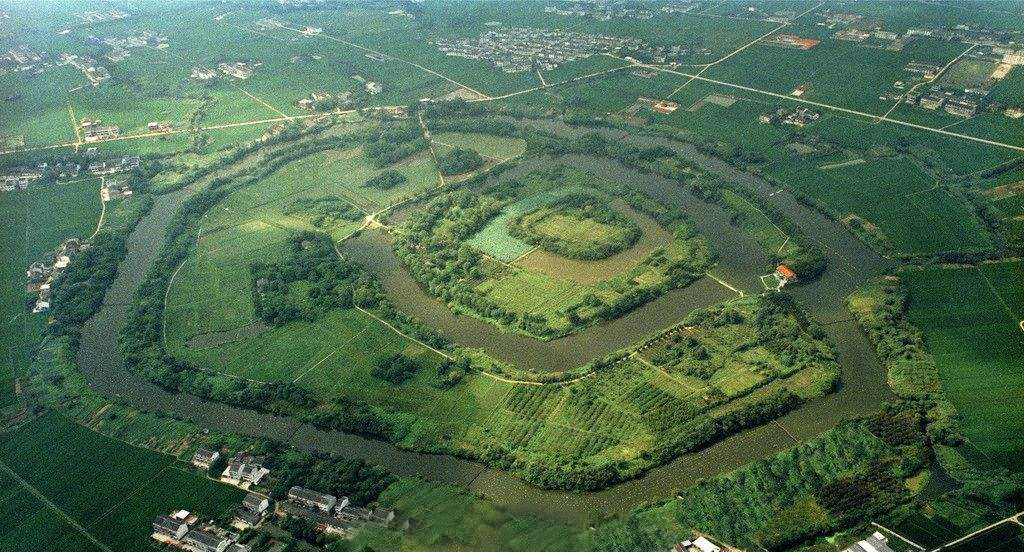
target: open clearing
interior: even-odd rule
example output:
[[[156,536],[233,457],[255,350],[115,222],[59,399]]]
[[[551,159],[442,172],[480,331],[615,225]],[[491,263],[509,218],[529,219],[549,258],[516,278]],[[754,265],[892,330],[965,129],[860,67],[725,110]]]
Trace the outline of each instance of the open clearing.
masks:
[[[973,444],[993,459],[1015,469],[1024,467],[1024,420],[1020,392],[1024,382],[1020,353],[1024,348],[1024,332],[1019,324],[1024,318],[1024,261],[1011,261],[961,268],[935,268],[904,272],[901,277],[910,293],[910,320],[924,332],[929,349],[935,357],[945,394],[956,406],[963,420],[965,433]]]
[[[245,492],[184,471],[173,456],[133,447],[93,432],[51,412],[0,440],[0,462],[15,475],[0,469],[0,549],[26,551],[102,551],[131,552],[152,550],[151,526],[153,517],[179,508],[195,512],[206,518],[215,518],[240,504]]]

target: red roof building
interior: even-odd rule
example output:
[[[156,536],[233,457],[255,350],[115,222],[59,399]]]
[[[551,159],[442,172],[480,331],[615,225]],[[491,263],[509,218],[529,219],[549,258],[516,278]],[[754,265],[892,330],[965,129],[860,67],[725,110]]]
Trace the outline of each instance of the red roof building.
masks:
[[[797,280],[797,274],[791,269],[785,265],[781,264],[776,268],[775,275],[785,282],[791,282]]]

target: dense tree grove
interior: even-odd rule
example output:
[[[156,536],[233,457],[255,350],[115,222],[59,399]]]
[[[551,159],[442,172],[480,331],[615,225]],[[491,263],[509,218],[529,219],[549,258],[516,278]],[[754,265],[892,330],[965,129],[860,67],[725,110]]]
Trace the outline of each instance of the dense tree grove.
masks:
[[[407,177],[401,173],[393,169],[387,169],[370,178],[365,182],[364,186],[378,189],[387,190],[403,184],[407,181]]]
[[[364,146],[364,153],[377,168],[384,168],[428,147],[430,142],[423,136],[420,126],[410,123],[396,123],[387,126],[383,126],[380,131],[369,136]]]
[[[438,156],[437,161],[438,168],[443,175],[448,176],[463,174],[467,173],[481,167],[484,163],[482,156],[474,150],[461,148],[456,147],[445,153]]]
[[[603,259],[631,247],[641,237],[641,231],[636,222],[615,210],[605,202],[590,194],[573,193],[561,197],[543,207],[521,214],[509,222],[509,232],[512,236],[548,251],[570,259],[591,260]],[[622,236],[599,240],[589,240],[583,243],[570,241],[560,236],[554,236],[537,232],[532,226],[550,215],[560,215],[581,220],[589,220],[617,228],[623,232]]]
[[[322,234],[302,232],[287,239],[290,250],[288,257],[279,263],[255,263],[250,266],[253,286],[253,302],[256,315],[268,324],[279,326],[296,319],[312,320],[333,308],[352,308],[357,298],[363,306],[373,308],[383,294],[375,279],[359,266],[336,255],[330,239]],[[292,290],[292,284],[299,281],[309,282],[308,289],[300,294]]]
[[[393,354],[379,360],[375,366],[371,369],[371,375],[377,378],[397,385],[413,377],[420,368],[419,363],[414,359],[402,354]]]

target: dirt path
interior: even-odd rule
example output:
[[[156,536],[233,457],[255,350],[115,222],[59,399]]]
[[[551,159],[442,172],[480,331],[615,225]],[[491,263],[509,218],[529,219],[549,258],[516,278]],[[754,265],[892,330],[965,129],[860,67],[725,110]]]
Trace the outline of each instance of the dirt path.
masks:
[[[103,200],[103,191],[105,184],[105,176],[100,176],[100,181],[101,179],[99,191],[101,206],[101,213],[96,227],[94,231],[86,240],[91,240],[97,235],[101,228],[103,224],[105,216],[106,206],[107,202]]]

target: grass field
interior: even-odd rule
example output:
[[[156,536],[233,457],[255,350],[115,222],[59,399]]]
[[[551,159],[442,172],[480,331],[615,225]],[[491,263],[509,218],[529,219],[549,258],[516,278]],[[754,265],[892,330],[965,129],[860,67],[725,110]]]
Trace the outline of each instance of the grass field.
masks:
[[[437,173],[429,154],[422,152],[391,167],[407,177],[405,184],[386,190],[365,187],[366,180],[380,172],[372,167],[358,148],[341,151],[329,151],[313,154],[288,164],[266,179],[231,193],[206,215],[196,250],[182,266],[169,289],[166,314],[168,345],[173,350],[181,349],[195,336],[239,328],[253,322],[249,264],[256,259],[266,261],[278,258],[285,240],[292,233],[305,230],[321,231],[338,240],[361,226],[364,215],[377,211],[419,191],[437,184]],[[325,211],[332,215],[317,223]]]
[[[508,206],[486,226],[465,242],[480,250],[489,256],[504,262],[510,262],[532,250],[533,246],[508,234],[508,223],[518,216],[570,193],[584,191],[583,188],[571,187],[547,190],[528,196]]]
[[[524,139],[514,138],[478,133],[445,132],[433,135],[432,139],[436,145],[476,150],[480,155],[496,160],[504,160],[522,155],[526,146]]]
[[[902,278],[910,293],[910,321],[925,333],[927,345],[937,361],[944,392],[957,408],[963,420],[964,430],[971,443],[992,459],[1015,469],[1022,468],[1021,453],[1024,449],[1024,419],[1020,405],[1020,389],[1024,379],[1019,360],[1019,353],[1024,345],[1024,329],[1019,325],[1024,318],[1024,262],[985,263],[977,267],[951,268],[933,268],[903,273]]]
[[[861,164],[827,168],[846,159],[820,156],[769,165],[767,172],[784,184],[819,201],[844,217],[852,214],[878,227],[896,253],[910,255],[923,255],[946,251],[985,249],[991,245],[989,238],[968,205],[939,186],[920,169],[905,158],[878,159]]]
[[[0,439],[0,505],[0,549],[25,550],[111,551],[126,552],[151,550],[152,518],[176,509],[186,509],[214,519],[240,503],[245,492],[181,470],[173,456],[133,447],[92,432],[52,412],[25,425],[13,434]],[[93,543],[99,541],[106,549]]]
[[[14,401],[12,379],[18,371],[28,366],[35,346],[45,325],[46,315],[26,312],[25,271],[29,265],[70,237],[88,238],[95,230],[101,210],[98,178],[86,178],[73,182],[50,185],[34,184],[27,190],[0,194],[0,246],[0,279],[3,283],[0,292],[0,361],[0,408]]]

